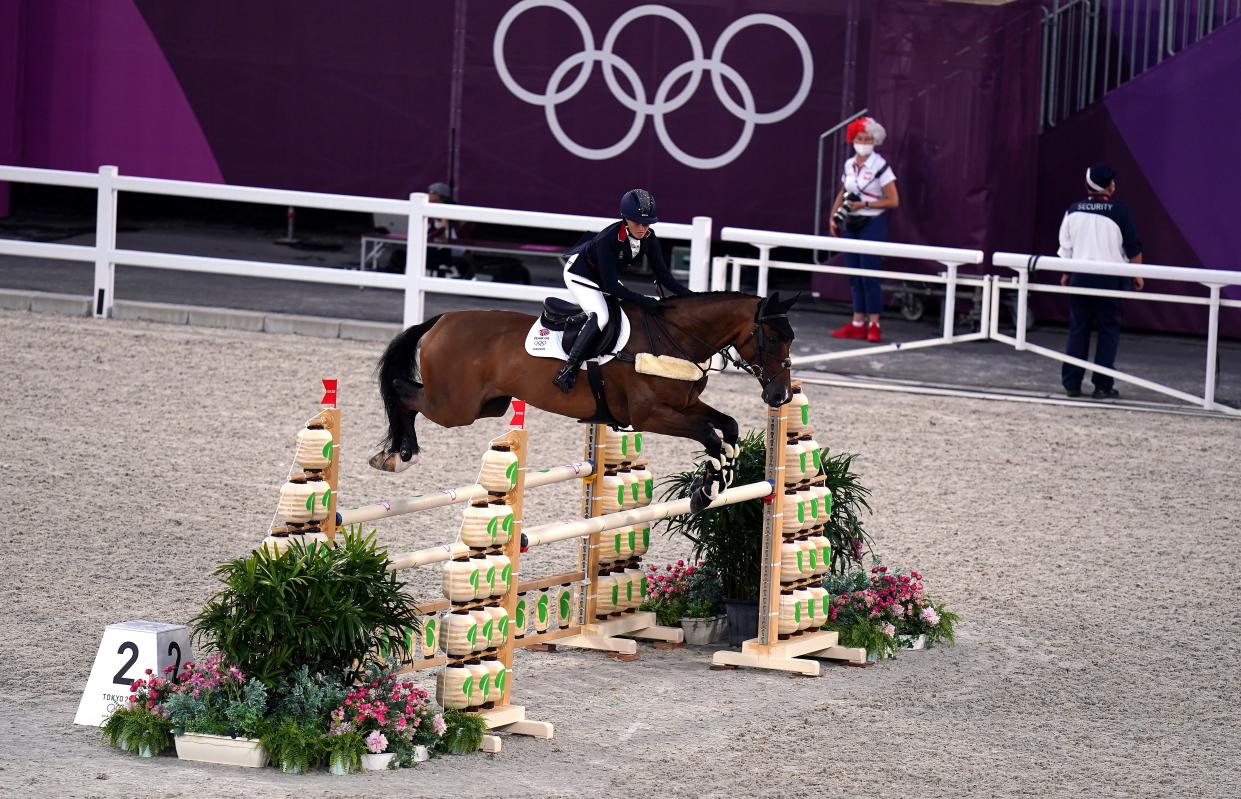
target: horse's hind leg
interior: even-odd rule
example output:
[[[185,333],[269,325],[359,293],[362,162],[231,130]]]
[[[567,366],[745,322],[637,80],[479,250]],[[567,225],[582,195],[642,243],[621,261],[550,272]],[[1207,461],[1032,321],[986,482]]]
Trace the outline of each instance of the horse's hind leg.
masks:
[[[417,440],[415,425],[422,397],[422,388],[416,384],[402,379],[393,381],[399,408],[389,408],[389,420],[391,431],[392,448],[383,448],[369,459],[369,464],[378,470],[395,473],[403,471],[418,462],[420,449]]]

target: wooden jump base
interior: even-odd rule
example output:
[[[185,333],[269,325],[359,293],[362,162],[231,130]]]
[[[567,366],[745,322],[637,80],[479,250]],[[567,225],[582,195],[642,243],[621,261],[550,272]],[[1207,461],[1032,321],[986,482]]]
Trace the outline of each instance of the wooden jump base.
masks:
[[[445,667],[483,671],[485,662],[496,675],[480,676],[484,701],[462,708],[478,713],[492,730],[551,739],[553,725],[528,719],[524,707],[511,704],[513,651],[556,644],[637,657],[636,638],[680,644],[683,630],[658,626],[653,612],[638,611],[633,600],[602,617],[599,613],[602,583],[607,572],[628,570],[627,591],[632,591],[634,569],[641,570],[640,554],[617,557],[622,540],[618,535],[612,557],[603,557],[611,532],[690,512],[690,499],[653,503],[604,514],[603,474],[622,464],[607,456],[608,428],[598,425],[588,427],[584,459],[549,469],[531,469],[526,462],[528,435],[517,413],[514,428],[490,443],[490,451],[510,453],[515,459],[506,491],[489,490],[480,483],[337,511],[338,457],[322,475],[330,478],[329,516],[318,519],[318,535],[332,540],[338,526],[376,520],[453,504],[486,502],[511,508],[511,528],[504,544],[471,548],[461,541],[390,556],[390,570],[502,556],[508,560],[509,577],[503,594],[460,601],[438,600],[418,606],[428,616],[418,640],[408,639],[402,661],[406,672]],[[762,567],[758,635],[739,651],[716,651],[712,663],[718,666],[748,666],[819,675],[820,663],[805,656],[865,662],[865,650],[838,648],[836,632],[813,630],[779,637],[780,594],[789,595],[793,586],[781,583],[784,494],[795,489],[785,483],[785,447],[789,406],[768,411],[766,480],[722,491],[710,508],[765,497]],[[583,518],[575,522],[547,524],[525,530],[529,548],[572,539],[579,540],[578,569],[539,579],[521,579],[523,516],[526,489],[574,480],[583,485]],[[442,612],[487,614],[482,608],[502,609],[504,633],[497,645],[451,655],[439,651],[448,619]],[[339,446],[340,412],[336,407],[335,381],[331,381],[322,412],[307,424],[327,428],[333,435],[334,455]],[[500,752],[500,739],[490,735],[484,739],[484,751]],[[499,693],[491,698],[489,678]],[[281,539],[268,538],[266,543],[283,544]]]

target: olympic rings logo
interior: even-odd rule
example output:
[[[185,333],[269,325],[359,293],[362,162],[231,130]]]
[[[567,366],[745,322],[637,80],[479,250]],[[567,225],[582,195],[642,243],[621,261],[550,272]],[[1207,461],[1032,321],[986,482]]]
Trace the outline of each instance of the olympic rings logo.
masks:
[[[653,117],[656,134],[667,152],[683,165],[699,169],[715,169],[733,162],[749,145],[756,125],[782,121],[799,109],[809,93],[813,77],[813,59],[806,39],[790,22],[771,14],[757,13],[738,18],[723,30],[708,59],[703,56],[703,45],[697,32],[681,13],[661,5],[641,5],[622,14],[609,29],[601,49],[596,49],[593,34],[584,16],[566,0],[525,0],[514,5],[500,21],[493,42],[493,56],[499,77],[509,91],[524,102],[544,108],[547,124],[554,137],[566,150],[583,159],[606,160],[626,152],[640,136],[648,116]],[[757,110],[752,90],[739,73],[722,59],[727,45],[741,30],[758,25],[772,26],[790,37],[802,60],[802,80],[793,98],[781,108],[763,113]],[[542,95],[528,90],[517,83],[507,67],[504,55],[505,40],[512,24],[522,13],[542,6],[563,12],[578,28],[584,49],[561,62],[552,73]],[[663,17],[679,27],[690,44],[692,58],[672,69],[659,84],[652,102],[648,102],[645,89],[634,67],[612,51],[620,34],[632,22],[646,16]],[[685,106],[699,86],[704,72],[710,73],[711,84],[721,105],[744,125],[738,141],[724,153],[711,157],[699,157],[685,152],[669,137],[664,116]],[[560,126],[556,106],[575,97],[590,79],[595,61],[601,64],[604,80],[617,101],[636,115],[627,132],[614,144],[600,148],[585,147],[570,138]],[[676,82],[688,75],[688,83],[675,97],[669,97]],[[726,80],[741,98],[740,106],[724,88]],[[578,67],[577,74],[567,86],[563,85],[569,73]],[[617,77],[618,71],[631,91],[627,92]]]

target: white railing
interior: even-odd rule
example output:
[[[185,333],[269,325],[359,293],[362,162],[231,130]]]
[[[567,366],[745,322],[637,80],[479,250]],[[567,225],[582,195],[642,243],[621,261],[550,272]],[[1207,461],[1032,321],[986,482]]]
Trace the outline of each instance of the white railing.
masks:
[[[989,320],[993,317],[989,276],[958,276],[958,268],[964,264],[981,264],[984,256],[980,250],[973,250],[861,240],[726,227],[720,233],[724,241],[745,243],[759,248],[759,259],[718,258],[713,261],[711,289],[720,290],[730,286],[734,290],[740,290],[740,268],[752,266],[758,269],[756,291],[759,296],[767,295],[769,273],[771,269],[906,280],[945,286],[945,300],[941,336],[932,338],[794,357],[793,364],[798,365],[986,339],[990,327]],[[822,250],[938,262],[947,268],[940,275],[777,261],[771,260],[770,253],[774,247],[792,247],[811,251]],[[954,331],[956,290],[959,286],[981,289],[981,325],[979,332],[957,335]]]
[[[116,265],[399,290],[404,291],[403,323],[408,327],[424,320],[426,294],[434,293],[540,302],[548,296],[570,297],[565,289],[559,288],[429,277],[426,273],[426,234],[428,217],[576,231],[597,230],[615,220],[609,218],[430,203],[426,194],[416,193],[404,200],[121,176],[115,166],[102,166],[96,174],[0,165],[0,180],[91,189],[97,192],[95,245],[68,245],[0,239],[0,254],[94,263],[94,315],[103,319],[112,316]],[[405,275],[124,249],[116,247],[117,196],[120,191],[213,200],[365,213],[408,216],[407,266]],[[706,290],[712,220],[696,216],[691,224],[660,223],[660,237],[691,241],[691,288]]]
[[[992,305],[998,304],[1001,290],[1017,291],[1017,321],[1014,337],[1001,334],[993,317],[989,338],[1011,344],[1017,350],[1030,352],[1099,373],[1212,410],[1237,415],[1241,411],[1215,402],[1216,368],[1220,307],[1241,308],[1241,301],[1221,299],[1222,287],[1241,285],[1241,271],[1235,271],[1114,262],[1100,262],[997,252],[992,257],[993,265],[1014,270],[1018,274],[1009,281],[994,280]],[[1203,396],[1197,396],[1114,369],[1103,367],[1026,341],[1025,311],[1029,292],[1109,297],[1208,306],[1206,361]],[[1111,276],[1200,283],[1208,289],[1208,298],[1158,293],[1087,288],[1031,283],[1029,278],[1036,270]]]

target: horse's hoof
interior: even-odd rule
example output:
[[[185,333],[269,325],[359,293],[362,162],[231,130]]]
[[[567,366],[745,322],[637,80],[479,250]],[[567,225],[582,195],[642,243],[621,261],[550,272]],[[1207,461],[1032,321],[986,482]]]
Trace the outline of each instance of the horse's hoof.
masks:
[[[723,452],[727,460],[735,460],[740,454],[740,449],[724,440],[722,443]]]
[[[384,472],[397,473],[404,471],[419,461],[419,456],[415,454],[407,460],[401,457],[399,452],[379,451],[368,460],[371,467]]]
[[[703,488],[700,487],[691,493],[691,499],[690,510],[691,514],[698,514],[707,508],[712,501]]]

